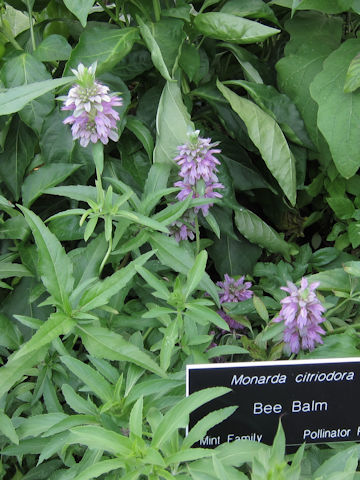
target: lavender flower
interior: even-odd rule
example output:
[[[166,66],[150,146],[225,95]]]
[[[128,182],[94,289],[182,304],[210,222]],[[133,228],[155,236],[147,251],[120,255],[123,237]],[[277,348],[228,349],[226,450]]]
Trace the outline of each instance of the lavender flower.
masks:
[[[74,113],[65,119],[63,123],[72,125],[72,134],[74,139],[79,139],[81,146],[86,147],[90,141],[95,144],[99,139],[103,144],[107,144],[109,140],[117,141],[119,137],[116,128],[116,123],[119,119],[119,115],[112,107],[122,105],[122,99],[114,95],[109,95],[109,87],[103,85],[95,80],[96,63],[86,68],[80,63],[77,70],[73,69],[72,71],[77,78],[78,83],[73,86],[64,100],[64,105],[61,110],[69,110]]]
[[[317,297],[315,291],[320,282],[315,282],[309,285],[306,278],[302,278],[300,288],[296,287],[292,282],[287,282],[288,287],[280,287],[290,295],[281,300],[282,307],[278,317],[274,318],[274,322],[278,322],[285,321],[284,341],[288,352],[298,353],[300,349],[304,350],[308,349],[313,350],[317,343],[324,343],[320,335],[326,332],[318,325],[326,319],[322,315],[325,309]]]
[[[248,289],[252,286],[251,282],[244,282],[244,275],[237,280],[231,277],[227,273],[224,276],[224,282],[217,282],[217,286],[221,287],[222,291],[220,293],[220,303],[229,302],[239,302],[251,298],[254,293]]]
[[[220,198],[223,196],[218,192],[213,189],[221,189],[225,187],[219,182],[216,173],[218,170],[216,166],[220,164],[218,159],[213,155],[222,151],[216,148],[219,142],[211,143],[211,138],[203,138],[199,136],[199,130],[198,130],[189,135],[189,142],[178,147],[179,154],[175,159],[176,163],[180,166],[179,176],[183,179],[173,185],[182,189],[177,196],[178,200],[182,201],[190,195],[194,198]],[[195,207],[195,213],[201,210],[205,217],[208,213],[209,207],[213,205],[211,203],[206,205]]]
[[[185,240],[189,239],[192,240],[195,238],[194,231],[195,231],[194,212],[192,208],[184,213],[182,217],[171,224],[169,228],[170,235],[174,236],[175,239],[178,243],[181,240]]]

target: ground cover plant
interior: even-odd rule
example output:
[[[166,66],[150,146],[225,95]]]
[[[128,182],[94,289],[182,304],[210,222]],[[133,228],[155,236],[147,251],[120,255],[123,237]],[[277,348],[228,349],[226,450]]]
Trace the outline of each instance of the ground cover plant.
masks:
[[[272,446],[244,440],[210,449],[192,447],[213,426],[233,414],[237,406],[222,409],[204,418],[184,437],[188,415],[199,406],[229,391],[225,388],[210,388],[185,398],[185,365],[191,363],[359,356],[360,194],[360,93],[360,2],[356,0],[137,0],[0,0],[0,297],[0,478],[13,480],[160,479],[317,479],[357,479],[359,448],[354,444],[303,446],[294,454],[285,455],[285,437],[280,425]]]

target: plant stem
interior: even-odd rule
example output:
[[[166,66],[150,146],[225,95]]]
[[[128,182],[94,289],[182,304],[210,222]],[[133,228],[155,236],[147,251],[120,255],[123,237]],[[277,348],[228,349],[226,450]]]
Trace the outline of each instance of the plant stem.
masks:
[[[338,333],[342,333],[349,329],[349,328],[360,329],[360,323],[355,323],[357,324],[349,324],[345,326],[334,329],[330,332],[327,333],[327,335],[338,334]]]
[[[103,9],[116,24],[123,28],[123,24],[122,23],[112,11],[104,4],[103,0],[98,0],[98,2]]]
[[[106,253],[104,259],[103,259],[99,269],[99,275],[100,275],[106,263],[107,259],[108,259],[112,249],[112,235],[109,240],[109,245]]]
[[[161,10],[160,1],[158,0],[153,0],[153,7],[155,19],[156,22],[159,22],[160,20],[161,14]]]
[[[196,244],[196,255],[198,255],[200,251],[200,233],[199,228],[198,217],[196,214],[195,219],[195,226]]]
[[[34,33],[33,25],[32,12],[32,8],[30,5],[30,4],[29,0],[26,0],[29,18],[29,22],[31,39],[33,51],[37,50],[36,49],[36,43]]]

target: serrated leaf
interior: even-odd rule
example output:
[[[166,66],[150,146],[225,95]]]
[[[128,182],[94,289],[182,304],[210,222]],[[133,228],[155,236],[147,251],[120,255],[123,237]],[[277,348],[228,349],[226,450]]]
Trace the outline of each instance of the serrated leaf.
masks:
[[[220,91],[229,102],[232,108],[240,117],[246,125],[250,138],[260,151],[261,155],[270,171],[277,181],[292,205],[294,205],[296,200],[296,182],[295,161],[283,133],[276,121],[252,102],[243,97],[239,96],[226,87],[220,82],[216,82]]]
[[[173,434],[178,428],[183,427],[187,420],[189,414],[197,408],[206,403],[214,399],[231,391],[231,389],[224,387],[212,387],[194,393],[180,401],[166,413],[160,422],[156,430],[153,434],[151,445],[155,448],[160,448]]]
[[[42,281],[56,303],[62,307],[66,312],[70,312],[71,308],[69,300],[69,294],[71,293],[74,283],[74,279],[72,274],[73,268],[72,264],[64,249],[54,234],[52,234],[37,215],[23,206],[19,206],[23,213],[27,222],[32,230],[39,253],[39,267]]]
[[[88,350],[91,355],[109,360],[126,361],[135,364],[160,376],[164,376],[164,372],[150,356],[150,355],[133,344],[127,341],[120,335],[110,330],[101,327],[81,326],[78,330],[86,349]]]
[[[125,267],[117,271],[112,275],[106,278],[102,281],[98,281],[95,285],[91,286],[83,295],[80,299],[78,307],[81,311],[86,312],[104,305],[107,303],[110,298],[127,285],[130,280],[136,273],[135,265],[143,265],[154,254],[153,250],[139,257]]]

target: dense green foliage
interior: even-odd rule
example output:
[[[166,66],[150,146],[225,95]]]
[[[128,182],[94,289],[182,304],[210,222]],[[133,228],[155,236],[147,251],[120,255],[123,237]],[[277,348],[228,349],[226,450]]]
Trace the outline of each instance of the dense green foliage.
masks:
[[[287,357],[283,352],[283,324],[271,322],[280,310],[286,281],[298,282],[303,276],[320,283],[321,299],[326,309],[324,343],[311,352],[300,352],[299,358],[353,357],[359,355],[360,239],[360,79],[360,0],[137,0],[0,0],[0,306],[0,479],[18,480],[157,479],[348,480],[360,478],[357,468],[360,451],[356,445],[302,446],[296,454],[285,456],[285,436],[280,426],[272,446],[243,440],[211,449],[191,448],[212,427],[234,413],[236,406],[220,410],[200,421],[184,439],[188,415],[199,406],[227,392],[227,388],[213,388],[185,397],[185,364],[215,361],[274,360]],[[198,215],[195,241],[177,241],[168,233],[187,209],[207,203],[200,199],[176,200],[178,168],[174,160],[179,145],[185,144],[189,132],[196,129],[221,145],[219,180],[225,187],[207,216]],[[97,63],[97,79],[121,96],[119,142],[83,147],[73,140],[60,99],[75,81],[72,69]],[[218,313],[219,300],[217,283],[226,273],[234,277],[246,274],[255,295],[250,299],[221,306],[245,328],[235,333]]]

